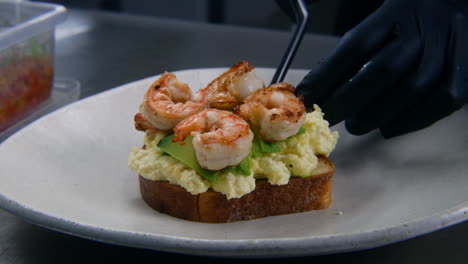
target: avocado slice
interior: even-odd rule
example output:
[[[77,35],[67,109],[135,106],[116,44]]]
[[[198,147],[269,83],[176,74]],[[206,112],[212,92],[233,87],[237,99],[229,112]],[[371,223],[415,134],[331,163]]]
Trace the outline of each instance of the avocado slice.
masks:
[[[204,169],[200,166],[196,157],[195,150],[192,143],[193,137],[189,136],[184,139],[184,144],[180,144],[180,142],[173,142],[174,134],[170,134],[162,139],[157,146],[166,154],[170,155],[192,169],[198,174],[209,181],[215,182],[219,181],[219,172],[229,172],[246,176],[251,175],[251,158],[261,156],[267,153],[273,153],[281,151],[279,142],[266,142],[256,135],[254,137],[251,150],[248,156],[237,165],[228,167],[218,171]],[[302,126],[298,132],[297,135],[305,133],[305,128]]]
[[[174,134],[172,134],[165,137],[159,142],[158,147],[167,153],[195,171],[199,175],[208,180],[216,182],[220,179],[216,171],[213,171],[201,168],[196,158],[195,150],[194,150],[192,142],[193,138],[192,136],[186,137],[184,140],[185,144],[180,144],[180,142],[173,142]]]
[[[251,154],[254,157],[258,157],[264,155],[264,153],[273,153],[281,151],[280,147],[279,142],[267,142],[260,138],[259,136],[255,135],[253,139],[252,145]]]

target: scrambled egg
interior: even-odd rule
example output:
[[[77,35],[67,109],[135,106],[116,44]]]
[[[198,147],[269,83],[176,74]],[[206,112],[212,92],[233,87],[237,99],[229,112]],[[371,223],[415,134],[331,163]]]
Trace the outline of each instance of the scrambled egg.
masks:
[[[292,137],[280,143],[281,151],[252,158],[251,170],[252,172],[250,176],[238,175],[228,172],[221,174],[219,182],[211,182],[199,176],[196,172],[169,155],[165,155],[157,146],[159,142],[167,134],[159,133],[145,136],[144,141],[147,149],[135,149],[130,153],[128,164],[131,169],[140,175],[150,180],[167,181],[181,186],[191,193],[196,194],[205,192],[210,188],[226,195],[228,199],[240,197],[254,190],[256,178],[267,178],[271,184],[280,185],[287,184],[291,176],[309,177],[313,175],[313,171],[318,165],[317,155],[329,156],[338,141],[338,133],[330,131],[327,121],[323,119],[323,114],[318,106],[314,106],[315,111],[308,113],[304,124],[305,132]]]

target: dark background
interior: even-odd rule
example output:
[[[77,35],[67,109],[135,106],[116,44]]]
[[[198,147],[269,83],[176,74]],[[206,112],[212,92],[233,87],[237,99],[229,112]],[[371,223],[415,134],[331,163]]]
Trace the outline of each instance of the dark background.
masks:
[[[149,0],[51,0],[47,2],[57,3],[72,8],[94,9],[139,15],[163,17],[198,22],[228,24],[243,26],[267,28],[281,30],[289,30],[291,21],[274,0]],[[357,24],[380,5],[383,0],[307,0],[310,4],[311,23],[308,32],[339,36]]]

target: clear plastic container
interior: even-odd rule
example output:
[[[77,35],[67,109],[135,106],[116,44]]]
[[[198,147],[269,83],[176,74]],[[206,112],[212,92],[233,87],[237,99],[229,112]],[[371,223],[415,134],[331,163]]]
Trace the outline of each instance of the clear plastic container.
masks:
[[[54,69],[54,31],[57,24],[65,19],[66,11],[64,7],[59,5],[24,1],[9,1],[1,0],[0,5],[0,133],[35,111],[50,97],[53,85]]]

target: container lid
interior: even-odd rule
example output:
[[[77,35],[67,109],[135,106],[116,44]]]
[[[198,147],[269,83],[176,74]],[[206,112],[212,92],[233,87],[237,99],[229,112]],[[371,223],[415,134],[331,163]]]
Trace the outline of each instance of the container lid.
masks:
[[[2,0],[0,3],[0,13],[2,16],[7,15],[11,16],[13,20],[10,25],[0,25],[0,49],[7,47],[40,33],[53,29],[57,24],[65,20],[66,16],[66,10],[64,6],[54,4],[23,1]],[[8,14],[2,14],[1,9],[4,12],[8,12]],[[5,10],[11,10],[14,12],[9,12]]]

